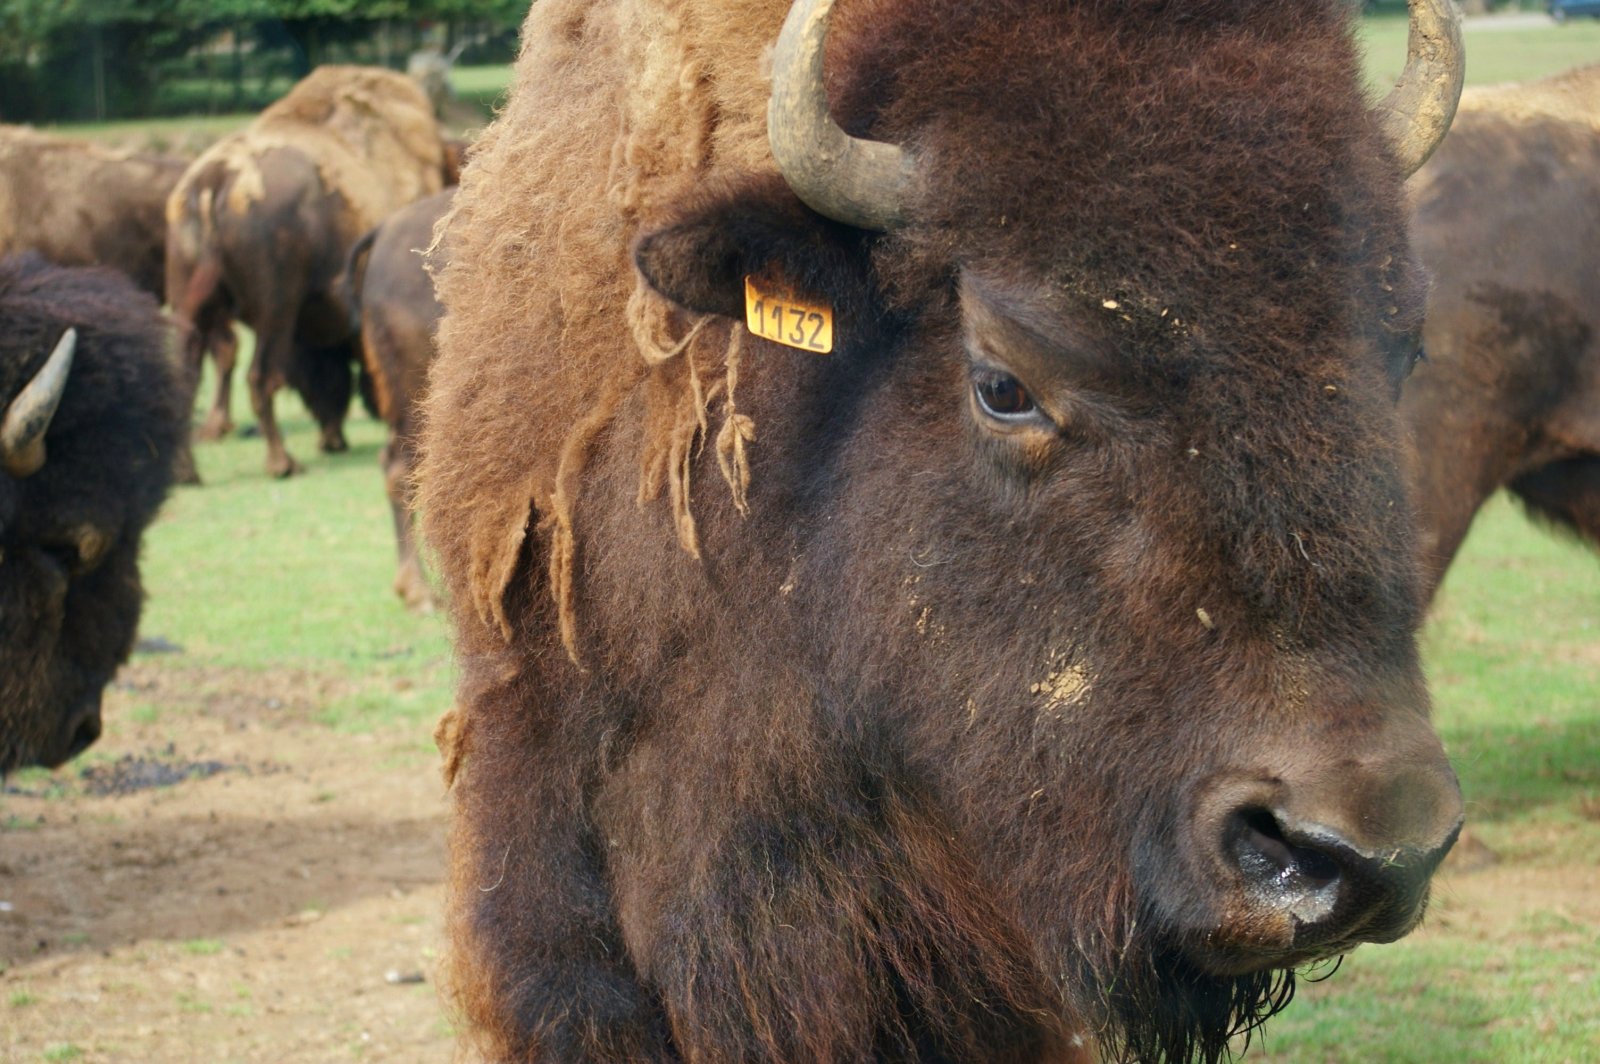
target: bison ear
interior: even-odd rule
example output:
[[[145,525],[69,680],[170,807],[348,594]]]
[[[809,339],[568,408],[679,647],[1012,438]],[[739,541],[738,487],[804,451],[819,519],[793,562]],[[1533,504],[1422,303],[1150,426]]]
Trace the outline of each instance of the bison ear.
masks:
[[[866,244],[872,235],[827,219],[803,205],[778,175],[745,180],[700,193],[677,208],[664,223],[645,229],[634,245],[634,260],[643,278],[662,296],[692,311],[744,320],[744,278],[751,275],[780,278],[790,290],[826,301],[843,311],[859,311],[873,298]]]

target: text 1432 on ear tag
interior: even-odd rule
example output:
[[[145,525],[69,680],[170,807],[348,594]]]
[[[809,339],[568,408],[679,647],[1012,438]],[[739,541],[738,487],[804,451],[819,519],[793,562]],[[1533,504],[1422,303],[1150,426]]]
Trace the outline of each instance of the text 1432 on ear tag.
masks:
[[[833,349],[834,314],[831,305],[797,296],[748,275],[744,280],[746,307],[746,323],[749,331],[764,338],[799,349],[821,354],[830,353]]]

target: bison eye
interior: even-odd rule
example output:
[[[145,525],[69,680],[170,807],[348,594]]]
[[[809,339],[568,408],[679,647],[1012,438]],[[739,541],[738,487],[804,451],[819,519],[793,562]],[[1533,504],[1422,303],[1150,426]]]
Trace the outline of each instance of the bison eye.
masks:
[[[1037,409],[1033,399],[1026,389],[1014,376],[1001,372],[987,371],[974,378],[974,393],[979,404],[986,414],[1002,421],[1016,421],[1033,415]]]

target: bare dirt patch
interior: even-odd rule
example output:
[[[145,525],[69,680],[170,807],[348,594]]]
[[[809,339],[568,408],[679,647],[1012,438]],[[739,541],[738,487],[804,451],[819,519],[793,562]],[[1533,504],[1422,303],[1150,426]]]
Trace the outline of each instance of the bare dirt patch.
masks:
[[[452,1037],[433,984],[441,937],[445,797],[424,727],[345,736],[314,722],[331,682],[309,674],[190,670],[164,661],[131,665],[107,696],[107,734],[86,764],[0,795],[0,1058],[9,1061],[438,1061],[450,1058]]]

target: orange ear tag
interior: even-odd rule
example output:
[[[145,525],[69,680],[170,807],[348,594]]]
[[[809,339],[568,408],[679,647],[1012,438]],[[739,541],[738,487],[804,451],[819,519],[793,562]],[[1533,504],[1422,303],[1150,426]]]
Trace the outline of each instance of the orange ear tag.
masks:
[[[833,349],[834,313],[830,304],[806,300],[750,276],[746,276],[744,282],[746,306],[746,323],[749,331],[764,338],[802,350],[820,354],[830,353]]]

